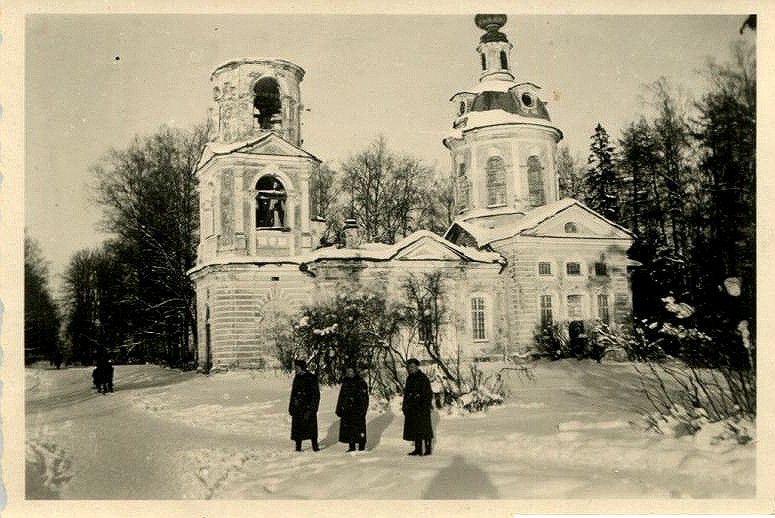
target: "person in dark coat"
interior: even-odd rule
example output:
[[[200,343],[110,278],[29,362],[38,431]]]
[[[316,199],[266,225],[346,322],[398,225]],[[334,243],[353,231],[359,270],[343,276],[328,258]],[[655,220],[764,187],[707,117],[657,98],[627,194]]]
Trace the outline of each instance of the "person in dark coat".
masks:
[[[317,377],[306,369],[306,362],[302,360],[294,360],[294,366],[296,373],[293,382],[289,405],[289,413],[292,417],[291,434],[291,439],[295,441],[296,451],[301,451],[301,445],[303,440],[311,439],[313,451],[319,451],[317,415],[320,397],[320,391]]]
[[[354,367],[347,367],[340,391],[335,412],[340,419],[339,441],[349,445],[347,452],[355,451],[355,445],[358,444],[358,450],[364,451],[366,442],[366,415],[368,408],[369,397],[367,384],[358,374]]]
[[[111,360],[104,358],[99,360],[96,367],[93,372],[93,379],[98,390],[98,392],[105,394],[108,392],[113,392],[113,366]]]
[[[414,441],[414,450],[408,455],[430,455],[432,450],[431,445],[433,435],[431,417],[431,411],[433,395],[428,377],[419,370],[419,360],[412,358],[407,361],[407,369],[409,374],[407,378],[403,397],[402,408],[405,418],[403,433],[403,440]],[[425,446],[425,452],[422,451],[423,441]]]

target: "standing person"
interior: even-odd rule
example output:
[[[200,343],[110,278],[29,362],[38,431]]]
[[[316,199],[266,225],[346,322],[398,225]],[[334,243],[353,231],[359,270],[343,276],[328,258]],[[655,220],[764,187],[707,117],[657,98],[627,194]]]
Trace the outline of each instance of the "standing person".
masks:
[[[303,440],[311,439],[313,451],[319,451],[318,436],[317,414],[319,405],[320,395],[318,380],[316,376],[308,371],[304,360],[294,360],[294,366],[296,374],[293,381],[289,405],[289,413],[292,417],[291,438],[295,443],[295,451],[301,451],[301,445]]]
[[[355,445],[358,444],[358,451],[364,451],[366,442],[366,415],[368,408],[369,397],[367,384],[353,366],[347,366],[336,406],[336,415],[341,418],[339,434],[339,441],[349,445],[347,452],[355,451]]]
[[[98,389],[98,391],[106,395],[108,391],[113,392],[113,368],[112,361],[103,357],[98,362],[95,371],[96,372],[95,379]]]
[[[403,440],[414,441],[414,450],[408,455],[430,455],[433,435],[431,417],[431,410],[433,397],[429,380],[427,376],[419,370],[419,360],[412,358],[407,361],[407,367],[408,375],[405,386],[402,407],[405,418],[403,434]],[[424,441],[425,452],[421,449]]]

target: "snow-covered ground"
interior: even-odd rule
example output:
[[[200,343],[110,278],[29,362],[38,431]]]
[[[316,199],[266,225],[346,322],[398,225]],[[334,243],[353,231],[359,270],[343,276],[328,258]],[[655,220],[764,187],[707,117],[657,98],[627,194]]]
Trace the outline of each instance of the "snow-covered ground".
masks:
[[[714,445],[706,434],[676,438],[657,435],[629,423],[640,422],[637,407],[644,407],[635,372],[628,364],[597,364],[572,360],[538,364],[534,383],[510,377],[511,396],[504,405],[479,415],[434,414],[435,450],[431,457],[409,457],[410,444],[401,439],[403,420],[396,400],[388,411],[369,411],[367,451],[345,455],[346,445],[337,443],[338,421],[333,412],[339,387],[323,388],[319,423],[322,451],[293,452],[289,434],[290,422],[286,410],[291,378],[282,374],[243,371],[205,376],[151,366],[116,366],[114,394],[99,395],[91,387],[91,368],[26,369],[26,498],[105,499],[358,499],[664,498],[747,498],[755,494],[755,444],[742,446],[728,440]]]

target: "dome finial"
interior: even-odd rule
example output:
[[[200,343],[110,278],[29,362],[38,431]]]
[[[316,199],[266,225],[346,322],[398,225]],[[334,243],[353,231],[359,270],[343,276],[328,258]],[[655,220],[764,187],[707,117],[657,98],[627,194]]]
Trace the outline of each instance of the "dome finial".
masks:
[[[506,35],[498,31],[507,22],[507,16],[504,14],[477,14],[475,17],[475,24],[481,29],[487,31],[480,39],[481,42],[502,41],[508,41]]]

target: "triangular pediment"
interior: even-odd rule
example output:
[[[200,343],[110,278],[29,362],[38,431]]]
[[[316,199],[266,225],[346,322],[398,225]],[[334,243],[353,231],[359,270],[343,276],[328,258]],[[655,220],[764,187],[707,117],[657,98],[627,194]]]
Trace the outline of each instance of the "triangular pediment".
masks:
[[[623,228],[609,221],[593,211],[580,204],[574,204],[550,216],[533,227],[523,230],[520,234],[525,235],[548,237],[582,238],[632,239],[631,235]]]
[[[242,153],[264,155],[291,156],[302,156],[314,158],[312,155],[288,142],[283,139],[278,135],[271,133],[265,137],[254,143],[245,145],[245,146],[236,150],[236,152]]]
[[[231,155],[247,154],[281,156],[308,158],[318,162],[320,161],[317,157],[283,139],[282,137],[273,132],[267,132],[259,136],[245,141],[228,143],[212,142],[208,142],[205,146],[199,161],[197,165],[197,169],[203,169],[213,158]]]
[[[425,260],[458,261],[465,258],[463,255],[458,253],[448,246],[430,237],[425,236],[420,238],[415,242],[399,251],[395,258],[397,260]]]

